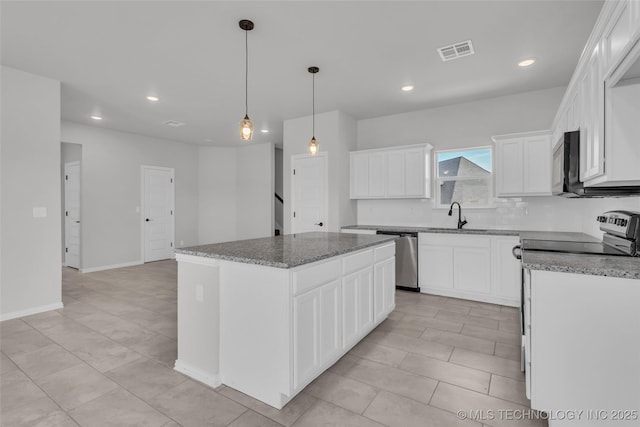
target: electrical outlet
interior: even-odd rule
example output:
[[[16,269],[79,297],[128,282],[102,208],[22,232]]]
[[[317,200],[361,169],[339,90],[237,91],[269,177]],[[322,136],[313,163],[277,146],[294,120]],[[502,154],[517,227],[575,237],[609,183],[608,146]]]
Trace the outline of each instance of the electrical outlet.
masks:
[[[43,218],[47,217],[47,208],[45,207],[34,207],[33,210],[33,217],[36,218]]]
[[[204,297],[203,293],[204,295],[203,285],[199,284],[197,284],[196,287],[196,301],[199,302],[203,302]]]

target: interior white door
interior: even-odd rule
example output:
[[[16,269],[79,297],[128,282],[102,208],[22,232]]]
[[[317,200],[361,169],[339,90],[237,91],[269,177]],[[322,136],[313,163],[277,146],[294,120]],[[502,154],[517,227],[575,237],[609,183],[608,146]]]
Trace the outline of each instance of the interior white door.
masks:
[[[144,262],[149,262],[171,258],[173,254],[174,228],[174,169],[166,168],[143,166],[143,220]]]
[[[80,234],[80,161],[65,163],[64,167],[65,179],[65,266],[80,269],[80,244],[81,246]]]
[[[292,192],[293,196],[292,205],[292,233],[298,233],[314,231],[328,231],[327,218],[328,214],[327,207],[328,202],[327,187],[327,157],[325,152],[315,156],[301,155],[292,156]]]

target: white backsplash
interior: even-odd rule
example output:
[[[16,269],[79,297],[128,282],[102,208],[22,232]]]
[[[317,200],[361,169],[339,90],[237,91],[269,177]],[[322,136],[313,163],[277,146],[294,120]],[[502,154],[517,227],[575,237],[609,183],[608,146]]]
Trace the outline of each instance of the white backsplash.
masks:
[[[596,216],[608,210],[621,209],[640,211],[640,197],[619,198],[573,199],[548,196],[550,197],[526,197],[514,199],[496,199],[496,209],[467,209],[463,206],[462,211],[468,222],[466,228],[492,228],[549,231],[566,231],[583,232],[596,237],[602,237],[595,220]],[[451,217],[447,215],[449,209],[434,209],[432,200],[405,199],[401,200],[358,200],[358,225],[367,225],[457,227],[457,206]]]

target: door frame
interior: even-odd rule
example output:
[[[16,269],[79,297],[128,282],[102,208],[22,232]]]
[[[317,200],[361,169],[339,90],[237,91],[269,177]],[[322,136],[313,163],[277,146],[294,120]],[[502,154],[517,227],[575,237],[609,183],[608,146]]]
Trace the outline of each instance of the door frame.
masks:
[[[291,234],[296,233],[295,226],[295,219],[293,215],[295,211],[295,179],[293,178],[296,161],[300,159],[315,158],[321,157],[325,158],[324,167],[325,186],[324,199],[324,214],[326,225],[326,230],[329,231],[329,219],[328,212],[329,212],[328,205],[329,199],[328,195],[329,191],[328,163],[329,159],[328,154],[325,150],[315,155],[301,154],[291,155],[290,170],[291,182],[290,187],[291,193],[291,208],[289,212],[291,228]]]
[[[80,223],[79,228],[80,234],[79,243],[78,266],[78,271],[82,271],[82,238],[83,234],[82,229],[83,225],[82,216],[83,212],[82,205],[82,163],[79,159],[75,161],[67,162],[63,163],[63,174],[67,176],[67,167],[70,166],[78,165],[79,169],[78,175],[79,181],[79,203],[80,207],[79,218]],[[64,245],[63,249],[68,247],[67,242],[67,228],[66,217],[67,207],[67,188],[66,179],[64,179],[64,187],[63,191],[64,195],[63,218],[64,228],[64,234],[63,239]],[[66,250],[64,256],[63,266],[68,266],[67,261]]]
[[[144,218],[145,214],[145,170],[156,170],[167,171],[171,173],[171,178],[173,181],[173,188],[171,200],[171,209],[173,213],[171,220],[171,238],[174,243],[173,247],[175,248],[175,219],[176,215],[175,202],[175,190],[176,186],[175,175],[175,168],[167,167],[145,165],[141,165],[140,168],[141,190],[140,197],[141,195],[141,201],[139,217],[141,228],[141,247],[140,251],[141,257],[141,263],[145,264],[145,250],[146,242]],[[170,257],[175,259],[175,253]]]

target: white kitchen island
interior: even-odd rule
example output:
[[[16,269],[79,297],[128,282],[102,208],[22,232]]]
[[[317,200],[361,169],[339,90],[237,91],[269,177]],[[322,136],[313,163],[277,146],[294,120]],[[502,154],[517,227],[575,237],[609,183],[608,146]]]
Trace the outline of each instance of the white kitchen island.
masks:
[[[176,370],[213,387],[224,384],[280,409],[308,384],[336,361],[386,318],[395,306],[395,237],[331,233],[304,233],[192,247],[175,250],[178,263],[178,358],[175,364]]]

